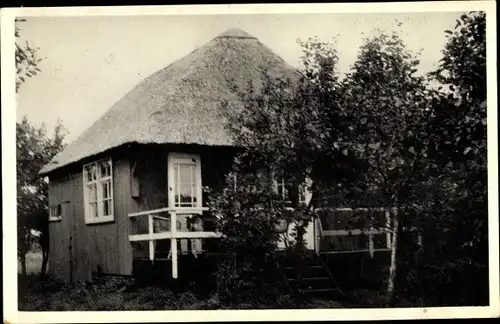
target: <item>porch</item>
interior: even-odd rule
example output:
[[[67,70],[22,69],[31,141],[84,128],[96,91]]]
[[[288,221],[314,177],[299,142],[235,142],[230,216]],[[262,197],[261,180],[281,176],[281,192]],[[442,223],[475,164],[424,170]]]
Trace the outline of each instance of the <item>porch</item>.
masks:
[[[168,208],[163,208],[132,213],[128,214],[131,225],[131,232],[129,238],[133,248],[134,261],[149,264],[161,262],[166,276],[176,279],[180,277],[181,262],[186,262],[195,266],[200,265],[211,257],[228,257],[228,253],[222,252],[218,244],[222,234],[217,232],[215,227],[216,217],[210,213],[207,207],[195,208]],[[316,210],[317,217],[308,226],[305,236],[307,247],[325,260],[335,258],[335,255],[366,254],[373,259],[375,254],[390,252],[392,235],[391,224],[391,208],[329,208]],[[294,224],[289,224],[287,231],[281,234],[279,248],[283,249],[294,240],[291,235]],[[167,272],[165,266],[170,268]]]

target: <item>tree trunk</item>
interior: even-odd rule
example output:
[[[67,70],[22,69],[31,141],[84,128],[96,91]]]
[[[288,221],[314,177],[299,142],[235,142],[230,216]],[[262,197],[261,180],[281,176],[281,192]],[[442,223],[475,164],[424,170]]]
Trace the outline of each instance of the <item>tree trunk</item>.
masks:
[[[27,274],[26,263],[26,254],[22,254],[20,257],[21,267],[23,277],[24,276],[28,275]]]
[[[40,237],[40,244],[42,251],[42,257],[41,274],[42,276],[46,274],[49,254],[49,244],[50,244],[49,240],[49,236],[47,232],[42,232],[42,233]]]
[[[389,274],[387,292],[388,302],[392,302],[393,295],[395,283],[397,266],[397,254],[398,234],[398,230],[399,224],[397,207],[393,209],[393,232],[391,244],[391,256]]]

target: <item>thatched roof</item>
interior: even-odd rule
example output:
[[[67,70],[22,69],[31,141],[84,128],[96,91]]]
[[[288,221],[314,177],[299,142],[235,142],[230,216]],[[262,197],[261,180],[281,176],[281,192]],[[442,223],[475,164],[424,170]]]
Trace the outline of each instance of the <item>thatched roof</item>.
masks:
[[[254,37],[239,29],[231,29],[221,34],[188,55],[146,78],[114,105],[86,131],[54,158],[52,162],[43,168],[42,173],[47,173],[85,158],[128,143],[191,144],[222,146],[231,146],[233,142],[225,127],[227,115],[233,107],[242,106],[234,86],[245,90],[250,80],[255,85],[262,84],[262,72],[267,71],[274,75],[293,77],[297,71]],[[223,102],[231,102],[229,109]]]

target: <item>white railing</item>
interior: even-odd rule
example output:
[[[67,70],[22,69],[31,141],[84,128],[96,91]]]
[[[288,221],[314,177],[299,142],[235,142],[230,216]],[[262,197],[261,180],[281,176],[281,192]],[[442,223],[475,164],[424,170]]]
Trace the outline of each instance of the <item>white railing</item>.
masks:
[[[363,235],[368,235],[369,242],[368,243],[368,249],[360,249],[352,251],[340,251],[322,252],[329,254],[364,252],[369,252],[371,257],[373,257],[375,251],[387,251],[391,250],[391,234],[392,234],[390,214],[390,208],[348,208],[328,208],[326,209],[336,212],[341,211],[384,211],[386,220],[385,228],[375,229],[373,226],[373,222],[370,222],[370,229],[335,230],[324,230],[320,216],[316,220],[318,223],[317,227],[319,232],[318,244],[315,251],[320,252],[319,239],[320,237],[331,236],[340,236]],[[383,234],[386,233],[386,247],[384,248],[375,249],[375,246],[373,236]],[[318,208],[316,212],[322,211],[324,209]]]
[[[216,232],[196,231],[195,232],[181,231],[177,231],[177,215],[185,215],[200,214],[209,208],[170,208],[169,207],[159,209],[130,213],[129,218],[148,216],[148,233],[144,234],[133,234],[129,235],[129,241],[132,242],[149,241],[149,259],[154,262],[155,254],[155,240],[160,240],[167,239],[171,240],[171,246],[169,255],[171,255],[172,263],[172,278],[178,278],[178,263],[177,240],[180,239],[197,239],[218,238],[222,235]],[[157,233],[154,232],[154,218],[170,221],[170,231],[165,231]],[[169,212],[170,217],[163,217],[156,214]]]

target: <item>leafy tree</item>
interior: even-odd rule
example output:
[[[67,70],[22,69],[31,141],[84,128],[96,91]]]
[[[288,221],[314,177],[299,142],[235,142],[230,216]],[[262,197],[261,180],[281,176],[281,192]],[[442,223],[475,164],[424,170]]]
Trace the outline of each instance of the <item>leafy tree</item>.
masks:
[[[290,224],[296,224],[293,235],[295,239],[289,248],[297,256],[304,256],[305,246],[303,235],[308,223],[313,217],[310,206],[299,205],[299,193],[307,178],[313,178],[313,187],[319,188],[326,174],[313,171],[316,165],[329,164],[324,162],[331,158],[322,153],[324,142],[324,133],[322,120],[332,96],[331,85],[338,83],[334,68],[337,61],[337,53],[333,47],[316,39],[310,39],[302,44],[304,51],[303,62],[305,68],[289,78],[274,77],[267,71],[263,72],[263,84],[249,84],[247,88],[238,89],[245,107],[230,117],[230,129],[238,144],[242,149],[237,156],[233,170],[237,175],[237,186],[233,187],[230,182],[222,194],[215,195],[212,204],[214,210],[221,216],[219,220],[219,229],[224,235],[221,241],[224,249],[235,253],[235,261],[220,267],[219,272],[222,286],[219,292],[233,298],[242,298],[245,294],[263,295],[273,289],[261,291],[263,287],[280,286],[280,280],[269,274],[277,271],[273,253],[277,249],[278,235],[274,229],[278,222],[284,220]],[[295,212],[291,213],[284,210],[285,205],[280,196],[274,190],[274,180],[285,178]],[[321,82],[324,87],[318,87],[314,82]],[[322,52],[323,56],[317,55],[316,52]]]
[[[232,132],[238,144],[246,149],[239,155],[240,165],[250,168],[265,168],[277,178],[284,177],[290,186],[293,206],[298,207],[299,189],[309,177],[312,181],[310,190],[315,194],[332,181],[334,174],[322,172],[322,168],[334,166],[339,167],[345,166],[343,158],[329,154],[324,148],[328,143],[328,135],[335,129],[334,125],[328,125],[323,122],[331,113],[332,107],[336,102],[336,89],[338,85],[338,74],[335,69],[338,59],[337,51],[331,43],[323,42],[316,38],[311,38],[301,44],[303,51],[302,62],[304,67],[290,78],[274,77],[264,71],[264,84],[259,87],[250,84],[248,89],[240,89],[245,106],[238,114],[233,115],[230,123]],[[312,203],[317,202],[313,198]]]
[[[362,165],[364,170],[355,181],[348,184],[347,191],[352,202],[358,205],[376,205],[395,208],[392,218],[392,257],[387,292],[391,299],[395,283],[399,228],[408,228],[412,225],[399,213],[413,205],[413,186],[420,181],[419,175],[425,166],[428,147],[426,120],[429,116],[431,95],[423,77],[416,75],[419,62],[415,55],[410,54],[396,31],[391,35],[380,32],[375,36],[366,39],[351,70],[344,80],[340,93],[339,109],[343,123],[337,134],[337,139],[333,141],[333,150],[341,151],[345,155],[350,155]]]
[[[449,37],[439,68],[430,76],[447,87],[446,91],[429,87],[426,76],[416,75],[419,64],[418,56],[408,52],[398,33],[388,34],[381,32],[365,40],[350,73],[341,81],[336,74],[337,51],[331,44],[312,39],[304,43],[303,68],[296,78],[285,80],[268,76],[263,86],[257,89],[251,84],[249,94],[242,91],[245,107],[232,122],[232,130],[244,151],[238,156],[245,170],[267,167],[271,174],[288,175],[294,188],[298,188],[305,178],[312,178],[313,205],[324,203],[331,205],[377,206],[393,206],[397,212],[393,217],[393,231],[391,266],[387,290],[391,299],[396,288],[396,272],[406,279],[408,289],[418,288],[422,295],[443,283],[448,287],[454,286],[450,280],[461,280],[472,277],[487,278],[487,261],[486,142],[486,103],[485,14],[471,13],[460,17],[454,32],[446,31]],[[455,301],[452,290],[442,290],[436,295]],[[469,284],[459,295],[472,300],[471,290],[474,283]]]
[[[24,22],[25,19],[16,18],[15,33],[16,40],[15,49],[16,75],[16,92],[18,91],[22,83],[24,83],[28,78],[37,75],[40,71],[39,64],[42,60],[38,55],[37,48],[33,48],[27,41],[23,44],[20,43],[20,30],[19,23]]]
[[[284,287],[280,279],[274,253],[277,249],[278,235],[275,229],[278,219],[284,217],[284,210],[275,193],[269,190],[268,184],[264,174],[247,172],[238,176],[237,187],[229,176],[228,181],[228,186],[221,194],[210,194],[209,204],[218,217],[217,230],[224,235],[218,241],[221,250],[233,256],[220,264],[216,273],[217,291],[219,298],[231,303],[272,300],[276,295],[277,291],[282,291]]]
[[[477,287],[488,287],[487,184],[486,129],[487,125],[486,112],[486,17],[484,12],[471,12],[460,17],[453,31],[446,30],[447,40],[439,66],[430,76],[442,84],[441,93],[435,102],[431,124],[431,140],[434,144],[430,153],[429,182],[440,183],[438,194],[434,198],[434,227],[427,230],[430,240],[439,237],[436,244],[426,250],[426,264],[436,265],[436,260],[440,260],[437,267],[427,267],[426,277],[448,283],[444,287],[454,297],[452,300],[462,304],[467,303],[487,303],[487,292]],[[461,282],[459,290],[453,282]]]
[[[60,121],[56,126],[52,137],[48,136],[44,126],[38,128],[31,125],[25,116],[20,123],[16,123],[16,143],[17,147],[16,158],[17,191],[18,235],[18,256],[21,262],[22,269],[22,273],[26,275],[26,261],[25,257],[30,247],[33,240],[31,230],[35,229],[42,232],[40,241],[43,252],[43,259],[41,272],[44,274],[46,270],[48,250],[48,181],[39,174],[41,168],[51,160],[64,146],[63,142],[65,135],[65,131]]]

